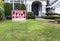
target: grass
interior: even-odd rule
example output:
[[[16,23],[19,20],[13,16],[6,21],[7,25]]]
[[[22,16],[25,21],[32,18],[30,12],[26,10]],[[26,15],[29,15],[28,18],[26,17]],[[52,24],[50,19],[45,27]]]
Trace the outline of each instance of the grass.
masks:
[[[9,20],[3,22],[0,22],[0,41],[60,41],[60,24],[52,24],[45,21],[41,21],[30,19],[25,22],[13,22],[13,29],[12,26],[12,22],[13,21]]]

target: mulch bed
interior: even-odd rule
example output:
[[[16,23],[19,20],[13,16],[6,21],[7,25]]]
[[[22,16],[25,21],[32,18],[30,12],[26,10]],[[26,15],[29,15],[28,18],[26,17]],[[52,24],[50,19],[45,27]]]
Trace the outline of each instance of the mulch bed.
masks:
[[[6,20],[0,20],[0,22],[4,22]]]

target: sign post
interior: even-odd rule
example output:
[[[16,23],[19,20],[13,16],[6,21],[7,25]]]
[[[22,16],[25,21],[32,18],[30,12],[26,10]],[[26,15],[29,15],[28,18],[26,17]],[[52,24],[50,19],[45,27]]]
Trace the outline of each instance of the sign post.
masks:
[[[26,15],[26,10],[14,10],[14,6],[15,8],[14,3],[15,3],[14,0],[13,1],[13,5],[12,16],[12,33],[13,33],[13,22],[18,22],[23,21],[21,22],[25,21],[26,21]],[[27,26],[26,28],[27,24],[26,22],[25,23],[25,29],[27,34]],[[11,35],[13,35],[12,38],[14,35],[14,34]]]
[[[13,22],[19,22],[19,21],[23,22],[24,21],[25,23],[26,19],[26,11],[24,10],[12,10],[12,33],[13,31]]]

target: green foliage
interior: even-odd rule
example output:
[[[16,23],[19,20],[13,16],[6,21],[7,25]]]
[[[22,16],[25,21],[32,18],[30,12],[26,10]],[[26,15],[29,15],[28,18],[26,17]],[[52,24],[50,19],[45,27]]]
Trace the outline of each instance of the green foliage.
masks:
[[[20,4],[21,3],[15,3],[14,6],[14,10],[18,10],[20,7],[19,8]]]
[[[1,6],[0,9],[0,14],[4,13],[4,10]]]
[[[5,13],[7,18],[10,19],[11,17],[11,15],[12,7],[10,3],[5,3],[4,6]]]
[[[19,10],[26,10],[25,4],[22,3],[21,5],[20,3]]]
[[[34,13],[32,12],[27,12],[26,17],[27,15],[27,19],[35,19]]]
[[[4,14],[4,10],[1,6],[0,9],[0,19],[2,19],[2,14]]]
[[[60,22],[60,18],[55,18],[55,22],[56,20],[59,24]]]
[[[51,19],[60,18],[59,16],[42,16],[42,18],[47,19]]]
[[[50,13],[46,13],[47,16],[52,15],[60,15],[57,13],[52,13],[48,12]]]
[[[0,1],[0,7],[4,7],[4,2],[1,0]]]

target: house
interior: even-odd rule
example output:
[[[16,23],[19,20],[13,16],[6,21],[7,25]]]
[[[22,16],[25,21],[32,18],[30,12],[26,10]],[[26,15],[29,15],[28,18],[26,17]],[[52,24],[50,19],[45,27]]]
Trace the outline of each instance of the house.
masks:
[[[14,7],[17,7],[18,8],[17,6],[19,6],[20,3],[23,2],[25,4],[26,7],[26,10],[28,13],[30,11],[34,12],[34,15],[37,16],[41,17],[41,16],[47,15],[45,14],[46,12],[55,12],[55,13],[59,13],[60,14],[60,0],[53,0],[51,1],[51,0],[4,0],[5,3],[11,3],[13,7],[13,9],[16,9]],[[14,4],[13,3],[14,3]],[[17,10],[17,9],[16,10]]]
[[[47,12],[52,12],[60,14],[60,0],[54,0],[50,1],[52,0],[47,0]]]

